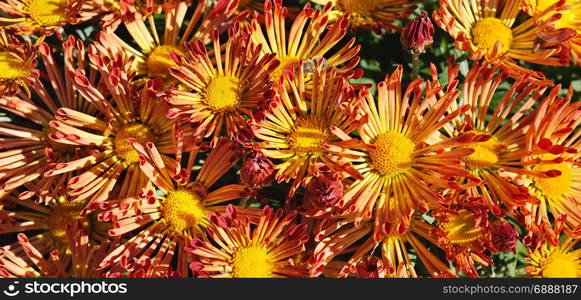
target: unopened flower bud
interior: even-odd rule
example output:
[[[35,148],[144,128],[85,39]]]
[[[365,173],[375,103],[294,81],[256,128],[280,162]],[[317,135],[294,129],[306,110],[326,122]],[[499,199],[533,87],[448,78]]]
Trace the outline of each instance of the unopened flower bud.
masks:
[[[318,177],[311,180],[307,188],[305,198],[305,202],[310,203],[316,207],[329,207],[333,205],[342,198],[343,194],[343,186],[341,182],[327,175],[322,175]]]
[[[492,224],[492,241],[493,245],[498,251],[507,252],[515,252],[517,243],[519,239],[519,235],[513,225],[508,222],[503,220],[499,220]]]
[[[242,183],[251,188],[258,189],[271,185],[274,179],[275,167],[273,163],[265,156],[259,152],[251,152],[246,158],[243,163],[240,170],[240,175]]]
[[[428,48],[432,46],[434,33],[434,28],[431,20],[426,12],[422,11],[420,16],[409,22],[405,27],[401,35],[400,40],[404,47],[413,53],[420,54],[424,52]]]

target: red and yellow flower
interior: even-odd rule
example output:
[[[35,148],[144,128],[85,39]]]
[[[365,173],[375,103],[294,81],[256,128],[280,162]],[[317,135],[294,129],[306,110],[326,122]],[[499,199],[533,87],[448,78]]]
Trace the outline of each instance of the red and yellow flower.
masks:
[[[512,1],[482,1],[476,2],[469,0],[454,1],[450,0],[440,0],[441,8],[433,14],[434,21],[455,39],[457,49],[470,52],[470,58],[476,60],[485,59],[488,63],[499,64],[509,74],[515,78],[525,73],[538,78],[544,78],[544,75],[540,72],[529,69],[519,64],[518,60],[544,65],[566,65],[569,61],[569,48],[563,43],[574,37],[575,31],[567,28],[555,29],[553,24],[557,18],[552,15],[560,9],[559,4],[552,5],[541,13],[519,23],[517,17],[521,11],[521,7],[524,0]],[[544,17],[545,21],[540,22]]]
[[[0,97],[6,95],[11,96],[22,91],[30,93],[27,86],[34,77],[36,65],[36,53],[29,43],[21,42],[16,36],[6,33],[4,29],[0,27],[0,69],[4,71],[0,73]]]
[[[229,205],[224,215],[216,214],[211,217],[207,229],[209,240],[193,239],[186,250],[196,257],[196,261],[190,264],[192,271],[203,272],[207,276],[217,278],[262,278],[285,277],[307,277],[309,273],[305,266],[292,260],[293,256],[305,251],[305,244],[308,240],[305,224],[290,224],[296,216],[296,212],[290,213],[283,217],[282,210],[275,211],[268,206],[263,209],[258,221],[255,226],[250,222],[249,218],[238,215],[236,207]]]

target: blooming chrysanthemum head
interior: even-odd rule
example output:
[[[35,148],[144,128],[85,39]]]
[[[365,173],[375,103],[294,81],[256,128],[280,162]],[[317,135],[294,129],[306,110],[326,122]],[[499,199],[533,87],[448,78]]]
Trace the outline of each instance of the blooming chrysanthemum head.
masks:
[[[470,52],[470,58],[477,60],[484,58],[489,62],[501,65],[511,76],[518,77],[524,73],[533,75],[538,78],[544,78],[543,74],[518,65],[517,59],[539,64],[552,65],[566,65],[569,60],[568,56],[569,48],[563,44],[574,36],[575,31],[567,28],[555,29],[552,23],[560,16],[549,17],[558,11],[563,3],[552,5],[542,13],[517,24],[517,17],[521,10],[521,1],[491,2],[482,2],[475,4],[469,0],[456,1],[442,0],[440,10],[434,12],[433,17],[437,24],[449,33],[456,41],[457,48]],[[546,15],[546,20],[539,22]]]
[[[17,93],[21,90],[28,91],[27,85],[33,77],[34,71],[36,67],[36,54],[30,45],[21,41],[15,36],[6,33],[4,29],[0,28],[0,70],[4,70],[0,74],[0,97],[7,95],[9,96]]]
[[[332,7],[331,12],[331,19],[335,20],[344,14],[348,14],[349,23],[354,29],[359,27],[381,31],[381,29],[399,29],[400,27],[394,23],[396,20],[403,19],[407,17],[415,10],[416,6],[411,4],[416,0],[367,0],[363,1],[359,0],[310,0],[315,3],[322,5],[328,5]]]
[[[560,245],[550,245],[546,243],[542,243],[533,251],[529,249],[529,257],[525,260],[531,265],[525,268],[529,275],[540,278],[577,278],[581,277],[581,249],[575,249],[575,245],[578,243],[579,239],[568,238],[567,240]]]
[[[294,212],[282,217],[282,210],[274,211],[269,207],[264,207],[257,225],[253,225],[249,219],[238,215],[236,207],[229,205],[224,215],[217,214],[210,217],[211,221],[207,228],[210,238],[207,242],[195,238],[185,250],[197,256],[198,260],[189,265],[192,270],[206,272],[213,277],[253,278],[288,277],[305,277],[308,273],[305,267],[291,264],[292,257],[304,251],[304,244],[309,238],[305,233],[306,225],[291,224],[296,215]],[[221,245],[222,249],[216,248],[214,244]],[[269,228],[277,228],[277,230],[266,230]]]
[[[43,0],[17,0],[1,5],[0,9],[5,13],[11,17],[4,18],[0,17],[1,22],[8,24],[8,28],[14,29],[18,34],[29,35],[34,33],[49,34],[49,35],[58,30],[67,24],[74,24],[78,22],[81,17],[79,13],[83,7],[84,0],[53,0],[49,1]]]

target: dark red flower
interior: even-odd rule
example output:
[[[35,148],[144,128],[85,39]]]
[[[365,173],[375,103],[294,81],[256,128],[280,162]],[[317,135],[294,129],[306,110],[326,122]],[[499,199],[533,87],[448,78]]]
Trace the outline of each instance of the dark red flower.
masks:
[[[374,256],[367,256],[360,261],[356,266],[357,272],[357,276],[361,278],[379,278],[383,272],[384,268],[382,261],[378,258]]]
[[[404,46],[412,52],[417,54],[422,53],[426,50],[424,49],[431,47],[433,40],[434,32],[434,28],[431,20],[426,12],[422,11],[420,16],[409,22],[405,27],[401,35],[401,41]]]
[[[318,177],[311,180],[307,188],[305,196],[305,202],[308,203],[310,202],[313,206],[321,208],[322,207],[328,207],[333,205],[342,198],[343,194],[343,186],[341,182],[327,175],[322,175]]]
[[[274,179],[275,167],[273,163],[265,156],[259,152],[251,152],[246,158],[243,163],[240,170],[240,176],[243,183],[247,186],[251,188],[258,189],[271,185]]]
[[[516,246],[519,239],[519,235],[513,225],[508,222],[503,220],[499,220],[492,224],[492,242],[497,251],[508,252],[516,252]]]

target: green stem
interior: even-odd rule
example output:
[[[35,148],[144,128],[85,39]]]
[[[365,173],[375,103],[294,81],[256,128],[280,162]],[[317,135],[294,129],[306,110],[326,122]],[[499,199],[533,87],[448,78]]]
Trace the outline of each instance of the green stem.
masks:
[[[415,80],[419,78],[419,54],[412,52],[412,79]]]

